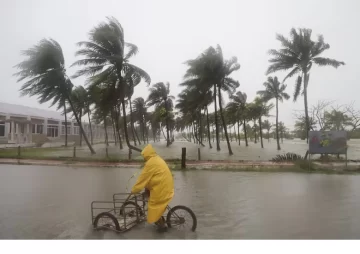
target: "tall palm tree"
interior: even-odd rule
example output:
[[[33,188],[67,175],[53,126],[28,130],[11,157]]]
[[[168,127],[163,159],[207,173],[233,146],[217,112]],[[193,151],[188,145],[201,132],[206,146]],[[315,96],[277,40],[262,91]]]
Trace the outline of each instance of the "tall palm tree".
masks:
[[[290,39],[284,37],[283,35],[277,34],[276,39],[280,41],[281,45],[281,50],[270,49],[269,54],[273,57],[268,61],[271,63],[267,71],[267,75],[278,71],[291,70],[284,79],[284,80],[298,74],[295,85],[295,89],[293,99],[296,101],[302,89],[302,93],[304,96],[304,102],[307,131],[306,136],[308,143],[308,132],[310,129],[308,110],[307,92],[309,80],[309,75],[313,64],[320,66],[331,66],[336,68],[346,63],[333,59],[321,57],[320,56],[324,51],[330,48],[330,45],[324,42],[324,37],[320,34],[315,42],[311,39],[312,31],[313,30],[305,28],[296,30],[293,27],[290,32]]]
[[[125,99],[126,97],[127,82],[124,82],[123,77],[127,72],[136,73],[149,84],[151,81],[150,76],[142,69],[134,65],[129,63],[130,58],[138,52],[137,46],[133,44],[125,42],[124,37],[124,31],[120,23],[115,18],[111,17],[112,18],[107,18],[107,22],[102,22],[91,30],[89,34],[89,41],[83,41],[78,43],[78,46],[83,47],[75,53],[77,54],[75,55],[85,57],[82,59],[77,61],[72,65],[77,65],[84,66],[84,68],[78,71],[73,77],[78,77],[83,75],[90,76],[95,76],[89,79],[95,81],[98,85],[109,79],[109,76],[116,74],[117,82],[113,84],[114,90],[122,107],[124,131],[127,145],[131,149],[141,152],[141,149],[131,145],[129,139],[127,130],[126,107]],[[116,107],[120,110],[120,105]]]
[[[161,82],[158,83],[154,84],[153,84],[151,88],[150,89],[150,93],[147,100],[147,104],[148,106],[152,106],[156,105],[159,108],[163,108],[165,111],[165,116],[167,135],[166,140],[167,138],[167,145],[168,147],[171,143],[170,136],[170,111],[172,110],[174,97],[170,95],[170,85],[168,82],[165,86],[165,84]]]
[[[76,113],[70,96],[73,85],[67,74],[66,76],[65,62],[61,47],[59,43],[52,39],[43,39],[36,45],[34,47],[22,52],[28,58],[16,66],[20,71],[14,74],[19,77],[17,81],[20,82],[26,79],[28,80],[21,86],[21,95],[37,96],[40,103],[51,101],[51,106],[55,105],[60,103],[63,107],[66,101],[69,103],[73,113],[80,128],[80,132],[84,135],[84,138],[92,154],[96,153],[90,144],[85,134],[81,124],[81,120]]]
[[[276,76],[274,77],[268,77],[268,81],[263,84],[265,88],[265,90],[261,90],[257,92],[262,98],[264,101],[268,101],[272,99],[276,99],[276,131],[277,145],[277,149],[280,150],[281,149],[279,141],[278,110],[278,101],[283,102],[284,99],[287,100],[291,97],[285,92],[286,88],[286,85],[282,84],[281,85]]]

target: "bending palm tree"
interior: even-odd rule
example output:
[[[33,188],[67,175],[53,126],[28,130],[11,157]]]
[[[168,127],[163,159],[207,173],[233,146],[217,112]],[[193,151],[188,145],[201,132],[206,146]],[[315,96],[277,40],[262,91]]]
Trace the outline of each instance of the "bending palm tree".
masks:
[[[268,81],[263,84],[265,88],[265,90],[258,91],[257,94],[259,94],[265,100],[263,101],[268,101],[272,99],[276,99],[276,131],[277,145],[277,149],[280,150],[281,149],[279,141],[279,136],[278,115],[278,104],[279,100],[281,103],[284,99],[287,100],[291,97],[285,92],[286,86],[287,85],[282,84],[281,86],[280,83],[277,78],[278,77],[268,77]]]
[[[126,109],[125,99],[126,97],[126,89],[127,82],[123,82],[123,75],[127,73],[136,73],[150,85],[151,80],[150,77],[145,71],[138,67],[129,63],[129,59],[137,53],[138,49],[136,45],[124,41],[124,32],[120,23],[114,18],[108,18],[108,23],[101,23],[90,31],[89,36],[89,41],[78,42],[78,46],[83,47],[83,48],[77,51],[76,55],[85,57],[83,59],[75,62],[73,65],[80,65],[85,67],[76,73],[74,77],[78,77],[84,75],[91,76],[96,75],[89,80],[91,80],[99,85],[109,79],[109,77],[115,74],[117,77],[117,82],[113,84],[119,101],[122,105],[123,120],[125,137],[127,145],[131,149],[141,152],[141,149],[131,145],[129,139],[127,128]]]
[[[167,141],[167,146],[171,145],[170,136],[170,122],[169,124],[170,116],[170,111],[172,110],[173,104],[172,99],[173,101],[174,97],[170,95],[170,85],[168,82],[165,86],[165,84],[161,82],[154,84],[150,89],[150,93],[147,100],[147,105],[150,106],[156,105],[157,107],[161,109],[162,107],[165,111],[165,116],[167,135],[166,137]]]
[[[285,71],[292,69],[285,78],[283,82],[288,78],[298,74],[295,85],[295,90],[293,99],[296,101],[302,89],[302,93],[304,96],[304,102],[307,134],[306,132],[307,141],[308,143],[308,132],[310,128],[308,110],[307,92],[309,80],[309,75],[312,65],[315,64],[319,66],[331,66],[336,68],[346,63],[332,59],[321,57],[320,56],[324,51],[330,48],[329,44],[325,43],[322,35],[319,35],[317,41],[312,41],[311,37],[312,31],[311,29],[300,29],[297,31],[293,28],[290,33],[290,39],[285,38],[284,36],[278,34],[276,38],[281,42],[282,49],[278,50],[271,49],[269,53],[273,57],[268,61],[272,64],[268,68],[267,75],[278,71]]]
[[[43,39],[34,47],[24,51],[23,54],[29,58],[15,66],[21,70],[14,75],[19,77],[18,82],[28,79],[28,81],[23,84],[20,90],[22,96],[26,95],[33,96],[38,96],[39,102],[42,103],[50,101],[52,106],[60,103],[62,107],[66,99],[70,105],[73,113],[80,128],[80,132],[82,133],[87,144],[92,154],[96,154],[89,142],[85,134],[81,124],[81,120],[76,113],[73,103],[70,96],[73,85],[71,81],[66,74],[65,63],[61,47],[56,41],[51,39],[49,40]]]

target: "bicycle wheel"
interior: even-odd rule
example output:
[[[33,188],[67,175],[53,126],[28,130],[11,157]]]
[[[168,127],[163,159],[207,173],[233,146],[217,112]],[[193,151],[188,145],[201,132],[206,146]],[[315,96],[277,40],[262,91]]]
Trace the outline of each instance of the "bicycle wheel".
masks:
[[[145,214],[143,210],[139,205],[132,201],[128,201],[124,203],[120,210],[120,215],[124,216],[126,213],[126,216],[131,218],[132,217],[136,217],[136,208],[138,212],[139,217],[140,216],[144,216],[144,214]]]
[[[93,225],[96,228],[106,228],[118,231],[120,231],[120,228],[119,223],[115,216],[112,214],[107,212],[103,212],[103,213],[98,214],[95,218]]]
[[[197,226],[197,219],[193,211],[189,208],[185,206],[179,205],[170,209],[170,210],[167,215],[166,221],[169,228],[179,228],[177,229],[184,228],[192,230],[190,231],[195,231]]]

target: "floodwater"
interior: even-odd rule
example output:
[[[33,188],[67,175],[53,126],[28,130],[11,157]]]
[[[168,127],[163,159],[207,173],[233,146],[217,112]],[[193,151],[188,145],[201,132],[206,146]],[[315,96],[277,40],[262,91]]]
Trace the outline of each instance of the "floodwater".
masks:
[[[360,238],[360,175],[334,175],[283,173],[217,172],[197,170],[199,171],[175,172],[175,196],[171,205],[183,204],[190,207],[196,214],[198,221],[197,232],[187,232],[171,229],[166,233],[158,233],[153,226],[144,223],[124,233],[117,233],[110,231],[93,231],[91,224],[90,203],[95,200],[111,200],[113,193],[124,192],[129,178],[140,168],[86,168],[0,165],[0,238],[5,239],[329,239]],[[130,180],[130,188],[134,181]]]
[[[271,138],[270,141],[264,139],[264,148],[261,148],[260,142],[256,143],[250,142],[248,147],[245,146],[245,142],[241,140],[240,147],[236,141],[231,142],[231,146],[234,154],[230,157],[229,155],[226,142],[220,142],[221,151],[216,151],[216,145],[212,143],[213,148],[210,150],[208,143],[204,142],[205,147],[186,141],[175,141],[170,147],[166,147],[166,143],[165,141],[153,143],[152,144],[159,155],[166,159],[181,159],[181,153],[182,147],[186,147],[187,151],[187,159],[192,160],[198,160],[198,148],[200,148],[201,156],[201,160],[228,160],[237,161],[241,160],[262,161],[266,161],[270,160],[279,154],[283,154],[289,152],[295,153],[304,156],[308,148],[308,146],[305,141],[299,139],[289,140],[285,140],[281,145],[281,150],[277,151],[276,140]],[[96,155],[91,155],[86,145],[77,148],[76,157],[90,157],[105,158],[106,154],[106,149],[104,144],[98,144],[93,146],[96,151]],[[360,140],[348,140],[348,159],[355,160],[360,159]],[[128,158],[128,149],[126,146],[121,150],[113,144],[107,149],[109,156],[113,158],[126,159]],[[73,157],[73,148],[48,153],[48,156],[64,156]],[[133,151],[132,159],[141,159],[140,153]],[[318,155],[312,155],[313,159]],[[144,147],[143,143],[140,147]]]

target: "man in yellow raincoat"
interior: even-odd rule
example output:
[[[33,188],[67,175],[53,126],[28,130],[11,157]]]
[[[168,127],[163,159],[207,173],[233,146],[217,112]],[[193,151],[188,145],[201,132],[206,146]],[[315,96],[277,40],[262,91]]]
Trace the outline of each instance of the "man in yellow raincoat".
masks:
[[[148,201],[148,209],[147,222],[151,224],[151,223],[155,223],[161,228],[166,228],[164,220],[162,216],[167,206],[173,198],[174,194],[174,184],[172,174],[165,161],[157,154],[153,147],[149,143],[143,150],[141,154],[146,162],[144,167],[141,173],[131,191],[133,194],[141,192],[145,187],[150,193],[150,197]]]

